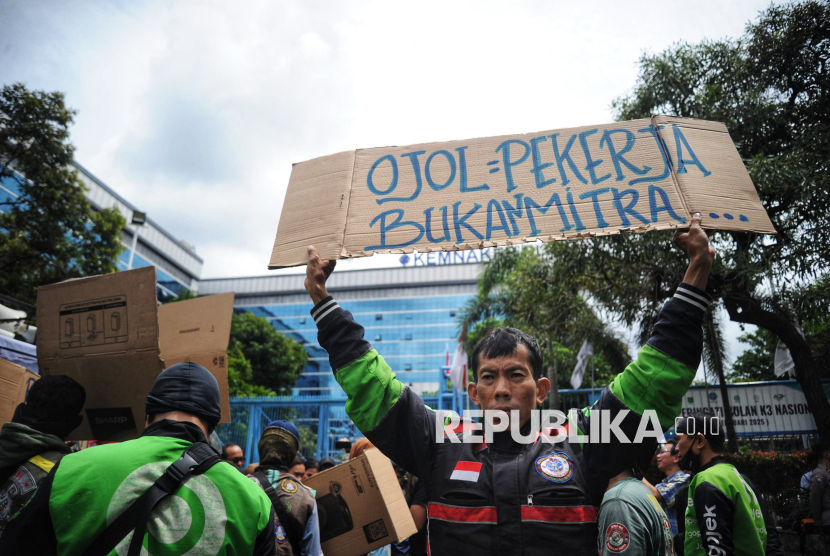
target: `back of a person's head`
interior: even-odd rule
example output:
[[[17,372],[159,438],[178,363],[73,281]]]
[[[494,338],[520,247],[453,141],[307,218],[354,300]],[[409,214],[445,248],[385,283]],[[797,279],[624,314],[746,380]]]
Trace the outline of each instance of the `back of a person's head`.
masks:
[[[80,413],[84,406],[86,398],[85,389],[80,384],[70,377],[61,375],[46,375],[37,380],[30,388],[26,402],[17,408],[13,421],[30,427],[41,432],[58,436],[63,438],[80,425],[83,419]]]

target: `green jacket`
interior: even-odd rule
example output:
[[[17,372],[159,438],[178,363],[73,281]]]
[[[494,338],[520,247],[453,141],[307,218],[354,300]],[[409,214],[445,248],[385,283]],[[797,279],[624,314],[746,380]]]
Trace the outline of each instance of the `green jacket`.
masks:
[[[722,456],[713,459],[694,476],[689,484],[688,504],[685,516],[685,556],[763,556],[766,551],[767,532],[761,507],[754,491],[746,482],[734,466],[725,462]]]
[[[162,420],[148,427],[141,438],[123,443],[98,446],[64,457],[30,503],[10,523],[5,535],[0,540],[0,554],[58,554],[62,556],[79,556],[106,527],[115,518],[149,487],[195,441],[206,441],[199,428],[190,423]],[[238,555],[275,556],[274,516],[270,500],[258,486],[227,463],[220,462],[201,475],[192,476],[152,511],[143,545],[149,553],[157,556]],[[128,547],[131,534],[118,546]]]

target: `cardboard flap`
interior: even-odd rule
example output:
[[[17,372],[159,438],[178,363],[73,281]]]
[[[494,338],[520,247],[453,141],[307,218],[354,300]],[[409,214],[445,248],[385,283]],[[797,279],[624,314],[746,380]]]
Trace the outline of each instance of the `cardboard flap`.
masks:
[[[375,478],[398,541],[405,539],[416,533],[417,529],[395,473],[390,460],[377,449],[373,448],[365,451],[364,455],[370,463],[371,468],[375,471]],[[387,472],[379,474],[378,470],[385,468],[388,467]]]
[[[14,412],[18,405],[26,400],[29,389],[33,383],[40,378],[38,375],[21,366],[1,358],[0,359],[0,424],[8,422],[13,418]]]
[[[158,330],[156,292],[156,267],[145,267],[132,270],[57,283],[39,288],[37,309],[38,325],[38,360],[43,361],[139,351],[158,351]]]
[[[315,159],[294,165],[279,223],[269,269],[306,264],[306,246],[314,243],[323,258],[332,259],[369,256],[375,253],[423,252],[474,249],[536,241],[571,240],[630,231],[641,232],[687,226],[693,212],[700,211],[705,228],[775,233],[726,127],[722,123],[657,115],[648,119],[496,137],[357,150]]]
[[[158,311],[159,333],[159,344],[162,358],[168,364],[168,360],[178,359],[182,356],[227,350],[230,334],[233,311],[234,293],[230,292],[162,305]]]

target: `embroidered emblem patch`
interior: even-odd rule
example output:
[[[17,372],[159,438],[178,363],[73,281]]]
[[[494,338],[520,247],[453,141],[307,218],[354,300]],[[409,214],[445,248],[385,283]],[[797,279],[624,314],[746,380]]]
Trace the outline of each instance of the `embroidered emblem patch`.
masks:
[[[280,486],[285,492],[293,494],[293,493],[297,492],[298,488],[299,488],[297,484],[293,480],[289,479],[284,479],[280,482]]]
[[[553,482],[562,483],[569,481],[573,475],[573,463],[570,457],[565,453],[553,453],[540,457],[536,461],[535,466],[538,473],[544,478]]]
[[[287,539],[285,530],[281,524],[281,522],[277,522],[275,526],[275,532],[276,542],[281,545],[285,543]]]
[[[625,551],[628,547],[630,543],[630,539],[629,532],[625,526],[619,523],[612,523],[606,531],[605,538],[605,543],[608,550],[614,553],[620,553]]]

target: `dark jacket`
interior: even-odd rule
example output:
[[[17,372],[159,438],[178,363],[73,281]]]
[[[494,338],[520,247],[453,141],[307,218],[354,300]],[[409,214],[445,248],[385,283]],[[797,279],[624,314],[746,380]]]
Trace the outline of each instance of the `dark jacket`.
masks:
[[[275,511],[277,520],[275,527],[276,532],[277,554],[281,556],[299,556],[303,553],[301,545],[307,524],[311,518],[314,510],[315,500],[311,490],[290,474],[287,467],[272,467],[262,463],[253,474],[260,484],[271,501]]]
[[[0,536],[2,536],[8,522],[26,503],[35,493],[38,487],[64,455],[68,454],[72,450],[59,437],[41,432],[19,423],[10,422],[3,425],[0,435]]]
[[[564,554],[596,554],[597,525],[596,514],[609,479],[642,460],[656,446],[653,438],[639,444],[618,442],[614,434],[608,444],[566,440],[553,445],[537,438],[533,444],[517,444],[505,433],[497,433],[492,445],[451,442],[446,432],[441,443],[436,442],[436,413],[425,407],[422,399],[397,380],[388,365],[363,337],[363,328],[329,296],[316,305],[311,313],[317,323],[320,345],[328,351],[336,378],[347,394],[346,412],[368,439],[393,461],[427,482],[430,554],[550,554],[553,549]],[[640,350],[638,358],[604,390],[594,407],[577,412],[569,426],[581,435],[602,432],[590,414],[596,410],[609,409],[613,419],[630,409],[618,422],[621,430],[633,441],[644,411],[654,409],[663,429],[669,428],[680,411],[682,398],[694,377],[702,349],[701,325],[709,296],[682,283],[675,297],[664,305],[649,343]]]

